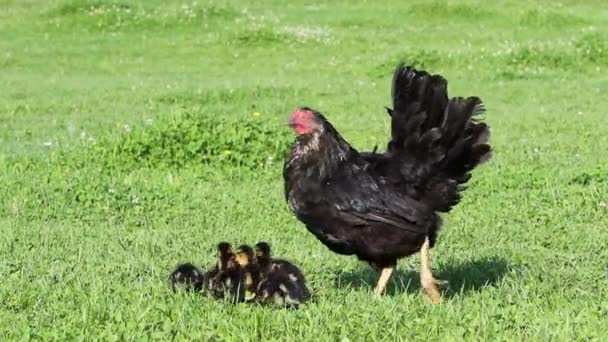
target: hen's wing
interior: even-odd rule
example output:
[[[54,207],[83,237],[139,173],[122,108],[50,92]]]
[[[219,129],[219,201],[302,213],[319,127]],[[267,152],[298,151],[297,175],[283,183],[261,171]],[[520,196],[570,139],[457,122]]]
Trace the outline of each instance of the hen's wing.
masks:
[[[321,192],[315,196],[316,203],[309,203],[304,206],[308,211],[296,212],[298,217],[316,237],[334,252],[342,254],[356,254],[360,259],[377,262],[384,260],[390,263],[399,258],[416,252],[427,235],[434,241],[439,220],[431,208],[397,192],[391,185],[384,184],[365,169],[349,163],[347,172],[339,174],[327,183]]]
[[[391,186],[374,177],[368,170],[369,164],[357,156],[349,163],[345,163],[341,171],[326,183],[322,191],[315,194],[311,193],[308,202],[317,202],[307,208],[315,208],[315,213],[302,212],[298,214],[305,216],[311,220],[322,221],[332,221],[339,215],[341,224],[353,227],[370,227],[382,225],[389,226],[395,229],[414,232],[425,226],[431,212],[427,207],[411,198],[402,195]],[[318,222],[320,226],[325,226],[327,222]]]

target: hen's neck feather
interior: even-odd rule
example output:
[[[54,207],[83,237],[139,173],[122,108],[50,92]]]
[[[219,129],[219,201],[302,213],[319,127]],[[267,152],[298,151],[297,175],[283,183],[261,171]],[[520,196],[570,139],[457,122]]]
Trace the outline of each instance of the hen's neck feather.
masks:
[[[323,181],[332,178],[338,170],[342,164],[350,160],[358,154],[330,125],[320,132],[316,132],[312,134],[299,136],[293,146],[291,158],[287,166],[294,166],[301,172],[305,172],[307,179],[313,178],[319,181]]]

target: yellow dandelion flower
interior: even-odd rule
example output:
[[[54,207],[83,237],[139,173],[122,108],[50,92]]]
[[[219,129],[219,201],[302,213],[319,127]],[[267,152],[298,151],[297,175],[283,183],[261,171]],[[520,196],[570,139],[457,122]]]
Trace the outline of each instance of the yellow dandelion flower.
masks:
[[[254,112],[253,115],[254,116],[258,117],[259,116],[262,114],[258,112]]]
[[[233,153],[232,152],[231,150],[225,150],[224,149],[223,154],[227,156]]]

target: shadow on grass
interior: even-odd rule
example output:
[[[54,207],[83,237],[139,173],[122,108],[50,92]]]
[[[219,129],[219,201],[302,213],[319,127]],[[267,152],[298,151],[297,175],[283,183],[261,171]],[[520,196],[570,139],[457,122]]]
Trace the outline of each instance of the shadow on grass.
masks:
[[[434,276],[438,279],[448,281],[448,284],[442,286],[442,295],[448,298],[460,294],[466,294],[472,292],[477,292],[486,287],[491,287],[497,284],[511,268],[509,264],[505,259],[492,257],[477,260],[467,261],[457,264],[451,264],[445,265],[440,269],[434,271]],[[367,269],[349,272],[337,271],[335,280],[337,288],[367,288],[371,291],[375,285],[378,279],[378,274],[370,268]],[[386,294],[390,296],[406,292],[409,293],[420,293],[420,275],[418,271],[400,271],[398,267],[393,274],[387,287]]]

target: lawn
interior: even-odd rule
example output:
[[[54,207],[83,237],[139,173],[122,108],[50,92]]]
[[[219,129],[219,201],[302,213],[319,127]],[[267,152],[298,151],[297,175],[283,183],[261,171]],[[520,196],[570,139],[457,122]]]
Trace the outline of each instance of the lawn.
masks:
[[[417,1],[325,1],[265,1],[0,0],[0,340],[6,340],[323,340],[599,340],[608,335],[608,118],[608,6],[602,1]],[[382,300],[370,297],[377,276],[355,258],[332,254],[289,213],[283,196],[282,163],[293,137],[283,124],[295,106],[306,105],[321,110],[356,148],[363,150],[388,142],[389,122],[383,106],[389,105],[391,72],[399,60],[447,77],[451,96],[480,96],[487,105],[486,120],[492,128],[493,160],[477,170],[461,204],[446,216],[433,257],[435,275],[448,281],[442,306],[427,305],[420,295],[417,256],[402,261]],[[188,261],[204,266],[213,261],[215,244],[222,239],[235,243],[269,240],[277,254],[297,262],[305,272],[317,299],[297,310],[273,309],[244,304],[232,305],[185,293],[171,293],[166,280],[176,263]]]

